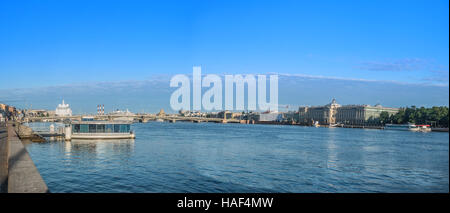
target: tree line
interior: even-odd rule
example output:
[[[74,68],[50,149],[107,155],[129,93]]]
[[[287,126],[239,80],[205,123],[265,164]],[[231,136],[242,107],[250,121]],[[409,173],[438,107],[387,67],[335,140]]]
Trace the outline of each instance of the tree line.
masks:
[[[389,113],[384,111],[380,115],[380,122],[383,124],[391,123],[392,124],[404,124],[408,123],[423,124],[428,124],[434,127],[440,127],[449,128],[449,108],[445,106],[438,107],[436,106],[429,108],[422,107],[418,108],[414,106],[411,107],[402,108],[395,114],[389,115]]]

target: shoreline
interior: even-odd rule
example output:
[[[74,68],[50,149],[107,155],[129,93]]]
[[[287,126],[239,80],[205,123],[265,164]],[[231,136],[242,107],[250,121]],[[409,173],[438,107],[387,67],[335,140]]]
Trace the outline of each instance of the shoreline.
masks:
[[[22,140],[19,136],[16,129],[17,124],[11,123],[0,123],[0,132],[2,132],[3,136],[0,140],[0,145],[3,147],[0,153],[0,168],[1,186],[0,188],[2,193],[48,193],[50,192],[40,173],[27,150],[23,144]]]
[[[189,120],[185,118],[181,117],[180,120],[167,119],[163,121],[158,121],[158,119],[152,120],[148,120],[144,122],[140,120],[133,120],[132,124],[133,123],[140,123],[157,122],[174,123],[178,122],[193,123],[216,123],[229,124],[264,125],[275,125],[298,126],[306,127],[325,128],[339,128],[360,129],[368,129],[385,130],[384,126],[372,126],[350,125],[339,125],[335,126],[325,125],[319,125],[317,126],[300,124],[296,123],[288,122],[264,121],[260,121],[238,120],[234,120],[226,119],[222,119],[225,120],[221,122],[219,121],[207,121]],[[449,128],[431,128],[431,132],[449,132]],[[34,121],[29,123],[58,123],[58,121]],[[24,126],[23,124],[19,126]]]

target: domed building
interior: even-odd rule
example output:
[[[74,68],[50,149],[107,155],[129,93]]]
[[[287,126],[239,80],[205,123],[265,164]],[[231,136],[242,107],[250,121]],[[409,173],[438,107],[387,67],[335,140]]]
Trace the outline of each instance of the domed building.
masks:
[[[55,111],[55,115],[58,116],[72,116],[72,111],[69,106],[69,104],[65,104],[64,101],[65,100],[62,100],[62,104],[58,104],[58,105]]]

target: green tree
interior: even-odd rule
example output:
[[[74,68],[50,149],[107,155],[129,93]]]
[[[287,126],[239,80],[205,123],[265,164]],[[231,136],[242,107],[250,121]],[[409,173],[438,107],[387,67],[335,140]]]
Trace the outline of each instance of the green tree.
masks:
[[[449,108],[445,106],[438,107],[436,106],[429,108],[422,107],[418,108],[414,106],[410,108],[406,107],[407,108],[401,108],[396,114],[392,115],[387,119],[385,113],[380,114],[380,120],[384,121],[384,123],[388,123],[403,124],[410,122],[410,123],[423,124],[436,124],[437,127],[444,127],[449,128]]]
[[[391,123],[390,118],[390,116],[388,112],[384,111],[383,110],[380,114],[380,115],[379,119],[381,124]]]

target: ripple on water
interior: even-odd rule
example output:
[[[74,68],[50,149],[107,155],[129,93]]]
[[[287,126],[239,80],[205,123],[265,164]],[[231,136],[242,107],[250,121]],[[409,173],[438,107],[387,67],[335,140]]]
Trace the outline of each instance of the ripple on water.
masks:
[[[152,122],[132,124],[137,136],[136,140],[89,141],[56,142],[40,143],[26,143],[26,147],[40,172],[52,192],[449,192],[448,133],[429,133],[425,134],[408,132],[333,128],[334,129],[291,126],[222,124],[204,123],[169,123]]]

